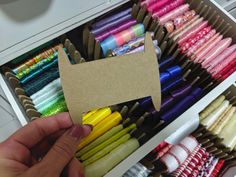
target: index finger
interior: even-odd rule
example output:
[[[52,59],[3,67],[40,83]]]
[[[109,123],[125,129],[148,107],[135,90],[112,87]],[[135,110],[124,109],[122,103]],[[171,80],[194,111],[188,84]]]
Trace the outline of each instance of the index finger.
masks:
[[[57,115],[46,118],[44,118],[38,119],[28,124],[14,133],[9,139],[11,139],[27,147],[27,148],[31,148],[42,140],[46,137],[60,130],[69,128],[73,124],[69,115],[69,113],[62,113]]]

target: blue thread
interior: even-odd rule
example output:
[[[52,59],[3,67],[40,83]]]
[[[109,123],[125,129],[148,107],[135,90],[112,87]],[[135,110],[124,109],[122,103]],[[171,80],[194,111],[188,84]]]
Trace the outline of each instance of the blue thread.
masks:
[[[59,78],[59,69],[57,68],[51,68],[51,69],[41,75],[33,80],[29,81],[28,83],[23,86],[23,88],[25,91],[26,95],[30,96],[32,95],[43,88],[45,86],[54,80],[58,78]]]
[[[25,77],[22,79],[20,79],[20,83],[23,84],[25,84],[31,80],[36,78],[38,76],[44,72],[45,72],[51,68],[56,67],[58,67],[58,59],[57,59],[53,60],[54,61],[48,63],[44,66],[43,66],[40,68],[39,68],[33,72],[29,75]]]
[[[173,62],[173,57],[171,56],[169,57],[168,57],[162,60],[159,65],[159,69],[161,72],[167,69]]]

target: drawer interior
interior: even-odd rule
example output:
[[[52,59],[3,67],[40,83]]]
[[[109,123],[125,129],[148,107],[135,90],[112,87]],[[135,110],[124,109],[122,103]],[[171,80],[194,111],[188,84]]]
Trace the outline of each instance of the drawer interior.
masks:
[[[169,107],[158,112],[154,110],[149,98],[145,98],[115,105],[108,105],[112,112],[118,112],[122,117],[121,123],[124,127],[128,127],[133,123],[137,127],[133,130],[131,135],[139,140],[140,146],[144,144],[166,127],[173,121],[180,116],[195,103],[219,84],[220,82],[210,77],[208,73],[199,65],[190,62],[188,58],[179,52],[177,44],[170,38],[168,33],[154,20],[152,19],[150,15],[139,3],[129,2],[113,10],[98,18],[93,20],[35,49],[15,59],[1,67],[2,71],[11,91],[18,103],[20,109],[26,116],[26,120],[29,122],[43,115],[36,107],[43,108],[47,102],[43,102],[48,96],[45,92],[44,97],[39,99],[42,103],[39,102],[35,103],[32,96],[35,92],[31,89],[31,95],[25,89],[26,87],[14,73],[14,69],[44,52],[49,53],[53,46],[62,45],[67,53],[72,64],[80,64],[98,59],[105,58],[102,52],[101,43],[95,40],[94,36],[90,34],[91,25],[104,18],[128,8],[132,8],[132,17],[137,20],[137,23],[143,24],[145,31],[154,32],[153,39],[158,40],[158,48],[162,51],[162,56],[158,58],[159,64],[171,57],[173,57],[172,63],[167,68],[174,66],[181,68],[181,82],[166,92],[163,91],[162,98],[163,102],[168,100],[173,93],[178,93],[184,88],[188,86],[192,88],[201,88],[201,94],[193,101],[179,111],[173,110],[176,105],[180,106],[181,97]],[[186,2],[191,3],[191,9],[195,9],[199,14],[209,21],[210,24],[226,37],[231,36],[234,44],[236,40],[234,33],[236,28],[236,24],[215,6],[211,3],[205,0],[200,3],[191,0]],[[60,88],[55,95],[62,106],[60,112],[67,111],[66,103],[63,99],[63,93]],[[29,89],[37,81],[43,80],[43,78],[39,79],[42,75],[40,74],[27,79],[23,78],[27,84],[30,80],[30,84],[26,85]],[[51,82],[59,78],[58,74],[54,79],[40,83],[47,85]],[[47,108],[47,115],[52,115],[54,112]],[[58,72],[56,62],[52,69]],[[168,117],[168,121],[163,121],[163,116]],[[50,97],[50,102],[54,101],[55,97]],[[50,73],[49,70],[44,70],[44,74]],[[168,111],[172,111],[173,114],[166,115]],[[161,74],[167,69],[160,69]],[[216,18],[212,14],[221,16]],[[55,103],[50,103],[51,107]],[[48,56],[53,54],[45,54]],[[142,103],[145,107],[141,107]],[[55,58],[58,56],[52,56]]]
[[[174,150],[171,151],[172,148],[176,148],[179,144],[172,144],[166,141],[164,141],[158,145],[146,156],[138,163],[129,169],[125,174],[125,176],[130,176],[134,170],[136,175],[141,174],[147,174],[155,176],[159,176],[161,174],[164,176],[170,176],[174,175],[179,174],[180,176],[187,173],[186,168],[192,168],[190,161],[194,163],[193,159],[193,156],[191,159],[191,154],[194,154],[194,150],[188,155],[189,161],[187,160],[176,168],[178,166],[166,164],[165,159],[168,153],[174,153]],[[235,159],[236,155],[234,146],[231,147],[226,145],[232,145],[226,141],[223,140],[228,137],[222,136],[225,134],[216,134],[210,130],[205,127],[204,125],[200,125],[191,135],[190,137],[195,139],[201,146],[202,150],[209,154],[207,155],[213,157],[219,161],[223,161],[223,163],[218,170],[218,174],[223,175],[227,169],[235,166]],[[236,86],[234,82],[233,84],[226,88],[220,93],[217,94],[217,100],[221,96],[225,96],[225,100],[227,100],[235,107]],[[180,140],[180,143],[182,143],[184,139],[189,138],[189,135]],[[175,170],[174,171],[169,168],[167,168],[172,166]],[[202,167],[200,173],[205,170]],[[229,123],[234,122],[231,118]],[[174,163],[173,158],[170,162]],[[228,131],[223,128],[222,131]],[[203,112],[199,112],[200,115]],[[205,106],[204,110],[207,108]],[[176,154],[178,159],[178,154]],[[206,164],[206,162],[203,163]]]

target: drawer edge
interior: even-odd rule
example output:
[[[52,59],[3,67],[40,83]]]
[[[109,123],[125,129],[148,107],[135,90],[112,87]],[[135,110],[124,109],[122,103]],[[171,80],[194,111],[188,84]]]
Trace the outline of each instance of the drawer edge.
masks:
[[[26,115],[25,115],[20,107],[19,103],[16,97],[14,96],[13,95],[12,91],[10,87],[6,82],[3,75],[1,73],[0,75],[0,84],[2,88],[4,93],[5,93],[7,99],[11,105],[14,112],[17,118],[20,122],[21,125],[23,126],[27,124],[28,123]]]
[[[43,44],[49,41],[74,29],[79,26],[80,26],[93,19],[117,7],[131,0],[127,0],[119,1],[121,0],[117,0],[115,1],[111,1],[111,2],[104,5],[106,7],[99,6],[89,11],[76,16],[64,22],[36,35],[9,48],[0,53],[0,66],[12,60],[17,57],[22,55]],[[85,16],[87,17],[82,17]]]

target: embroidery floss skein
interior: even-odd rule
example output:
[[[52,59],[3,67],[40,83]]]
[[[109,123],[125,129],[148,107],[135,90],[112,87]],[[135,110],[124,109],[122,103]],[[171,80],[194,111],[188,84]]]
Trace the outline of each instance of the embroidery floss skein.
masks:
[[[175,105],[175,107],[174,107],[163,114],[161,115],[161,119],[165,121],[165,122],[169,122],[173,120],[175,118],[182,114],[187,108],[198,100],[201,96],[203,92],[202,89],[198,88],[194,88],[190,95],[189,95]]]
[[[232,150],[236,144],[236,137],[234,132],[236,124],[236,114],[234,113],[230,120],[231,121],[228,121],[224,128],[222,130],[219,134],[218,136],[223,139],[222,143],[227,147],[228,147]]]
[[[51,69],[45,73],[41,75],[41,76],[34,80],[32,80],[26,84],[21,87],[25,90],[26,95],[30,96],[34,94],[35,93],[40,90],[49,83],[58,78],[59,78],[59,69],[57,68],[53,68]]]
[[[217,119],[226,109],[229,105],[229,101],[227,100],[225,100],[218,108],[211,113],[204,119],[203,119],[201,123],[208,129]]]
[[[165,30],[166,28],[167,32],[171,33],[176,30],[183,26],[186,23],[192,19],[196,14],[197,13],[193,10],[189,11],[188,11],[184,13],[184,14],[177,17],[176,18],[165,23],[164,24]]]
[[[96,125],[93,130],[90,134],[90,135],[83,139],[79,145],[77,149],[78,151],[90,143],[97,138],[102,135],[106,132],[112,128],[116,126],[122,121],[122,117],[120,113],[116,112],[114,112],[108,116]]]
[[[50,62],[54,59],[57,58],[58,53],[56,52],[53,53],[53,54],[46,58],[31,66],[27,68],[21,72],[17,73],[16,76],[19,80],[20,79],[26,76],[32,72],[39,69],[40,68]]]
[[[119,19],[124,16],[131,13],[132,9],[133,8],[129,8],[123,11],[119,12],[118,13],[108,17],[102,19],[92,24],[92,28],[98,28],[104,26],[106,24],[110,24],[108,23],[115,21],[113,20]]]
[[[48,98],[52,95],[55,95],[58,91],[62,90],[62,89],[61,85],[56,86],[50,88],[52,89],[45,89],[43,88],[41,94],[35,98],[33,99],[32,100],[34,104],[34,105],[38,105],[42,102]],[[53,84],[49,83],[51,84],[50,86]]]
[[[23,78],[20,79],[20,83],[23,84],[25,84],[31,80],[36,78],[37,77],[51,68],[57,67],[58,65],[58,61],[56,58],[55,60],[51,62],[46,64],[47,65],[40,67],[42,68],[37,68],[39,69],[35,70],[27,76]]]
[[[168,13],[159,18],[159,23],[162,25],[166,22],[173,19],[182,14],[188,10],[189,10],[189,4],[186,4],[182,5],[172,11],[171,11]]]
[[[60,100],[55,103],[47,109],[42,112],[43,117],[46,117],[57,114],[57,113],[64,112],[68,111],[68,109],[65,102],[64,98],[61,98]]]
[[[221,41],[211,50],[204,56],[204,62],[203,60],[202,65],[203,67],[210,63],[212,61],[227,48],[229,47],[232,41],[232,39],[230,38],[226,38]]]
[[[96,147],[112,137],[113,136],[117,134],[118,132],[122,131],[124,127],[123,128],[123,124],[119,124],[121,125],[118,125],[114,127],[101,136],[99,137],[88,145],[86,146],[76,153],[76,156],[79,157],[85,154],[94,148],[96,148]]]
[[[103,31],[105,32],[95,37],[96,40],[100,41],[100,42],[104,40],[111,35],[113,35],[123,31],[135,25],[136,23],[137,25],[137,21],[134,19],[130,19],[132,20],[129,20],[125,22],[123,23],[125,24],[115,26],[115,27],[109,30]]]
[[[207,116],[221,105],[225,99],[225,97],[226,96],[222,95],[218,97],[205,108],[200,114],[200,120],[202,120],[206,118]]]
[[[39,97],[42,95],[44,95],[48,93],[50,91],[54,91],[54,90],[56,91],[61,89],[62,88],[61,83],[61,82],[60,78],[58,78],[51,82],[47,85],[37,92],[30,96],[31,99],[36,101],[38,98]]]
[[[214,29],[212,30],[201,39],[194,44],[194,45],[189,48],[187,52],[187,56],[189,56],[189,58],[192,54],[193,56],[192,58],[191,56],[191,61],[194,56],[195,53],[199,53],[197,52],[200,51],[204,48],[205,48],[205,44],[207,44],[215,34],[216,32],[216,30]]]
[[[186,42],[182,44],[181,48],[183,53],[184,53],[188,50],[197,42],[209,33],[211,29],[211,27],[206,27],[200,31],[194,36],[186,41]]]
[[[154,43],[155,52],[157,56],[158,59],[160,59],[162,54],[161,49],[157,46],[157,42],[154,42],[157,40],[153,41]],[[135,53],[139,52],[143,52],[144,50],[144,45],[143,45],[141,46],[140,46],[126,53],[127,54]]]
[[[224,117],[221,118],[218,123],[214,128],[212,131],[213,134],[219,134],[227,123],[228,122],[230,121],[233,116],[234,112],[235,114],[236,108],[236,106],[235,108],[234,106],[230,108],[224,116]]]
[[[60,97],[64,96],[63,95],[63,90],[60,90],[51,95],[47,98],[37,104],[35,104],[35,108],[38,110],[42,109],[43,107],[49,104],[51,103],[49,102],[51,102],[57,98]]]
[[[179,6],[183,4],[184,4],[184,0],[175,0],[171,2],[170,3],[159,10],[156,11],[151,15],[155,18],[156,17],[161,17],[169,12],[173,10]]]
[[[97,161],[85,167],[85,176],[88,177],[100,177],[104,175],[115,166],[129,155],[139,147],[139,143],[137,139],[131,138],[133,139],[129,139],[129,140],[123,144],[122,144],[116,148],[110,153],[103,157]]]
[[[219,37],[218,35],[218,37],[213,40],[215,41],[213,41],[206,47],[200,52],[196,54],[195,52],[195,57],[197,57],[193,60],[195,61],[193,62],[200,63],[203,61],[204,57],[209,51],[213,49],[215,45],[221,41],[223,37],[221,34]]]
[[[98,28],[92,28],[91,30],[91,34],[92,32],[95,36],[96,37],[102,33],[103,33],[108,30],[110,30],[117,26],[118,25],[120,25],[125,22],[132,19],[132,15],[130,14],[129,14],[122,16],[123,17],[117,19],[102,26]]]
[[[68,111],[68,110],[65,104],[65,99],[63,94],[61,95],[60,95],[56,98],[47,104],[42,107],[43,108],[38,109],[38,113],[39,111],[43,116],[47,116],[44,114],[48,114],[48,112],[51,112],[51,109],[57,109],[59,104],[64,105],[64,109],[63,107],[59,108],[62,110]],[[58,113],[60,112],[55,112]],[[51,113],[50,115],[52,115]]]
[[[206,64],[205,65],[205,69],[206,67],[208,71],[209,70],[216,66],[217,65],[224,59],[231,55],[235,50],[236,52],[236,44],[233,45],[225,50],[218,56],[212,61],[210,63]]]
[[[105,147],[121,138],[123,136],[130,132],[132,130],[136,128],[136,124],[131,124],[130,126],[120,131],[105,141],[100,143],[100,144],[84,154],[80,157],[80,160],[84,161],[88,159],[101,150],[103,150]],[[91,161],[91,160],[90,159],[90,163],[92,163]],[[97,160],[92,160],[92,161],[96,161]],[[108,151],[107,153],[109,153]]]
[[[159,1],[153,1],[150,3],[147,1],[142,2],[141,5],[144,6],[142,5],[146,6],[147,10],[152,13],[155,11],[158,11],[156,10],[160,9],[165,6],[172,1],[170,0],[161,0]]]
[[[43,59],[47,58],[48,57],[58,50],[59,47],[62,47],[62,44],[59,44],[55,46],[47,50],[46,50],[38,55],[29,60],[21,65],[12,70],[15,74],[17,74],[21,72],[31,66],[37,63]]]
[[[103,53],[106,57],[108,51],[111,50],[112,50],[118,47],[131,40],[144,34],[144,25],[142,24],[138,24],[126,30],[114,35],[111,35],[103,41],[101,43],[101,47],[103,51]]]

